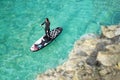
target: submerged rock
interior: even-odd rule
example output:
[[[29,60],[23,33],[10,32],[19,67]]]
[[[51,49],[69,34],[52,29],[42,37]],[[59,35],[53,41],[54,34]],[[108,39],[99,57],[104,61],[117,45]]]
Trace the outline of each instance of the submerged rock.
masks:
[[[75,42],[73,50],[72,49],[69,55],[68,60],[61,65],[54,69],[51,69],[42,74],[38,75],[36,79],[37,80],[119,80],[120,76],[119,77],[120,73],[120,26],[118,25],[112,25],[112,26],[105,27],[107,26],[102,26],[102,33],[104,37],[100,37],[94,34],[89,34],[81,37],[80,40],[78,40]]]

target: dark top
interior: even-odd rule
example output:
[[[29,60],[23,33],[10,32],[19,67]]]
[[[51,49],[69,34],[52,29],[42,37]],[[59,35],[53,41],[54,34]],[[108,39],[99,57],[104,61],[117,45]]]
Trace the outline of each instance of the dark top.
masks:
[[[45,23],[45,30],[49,30],[50,28],[50,22],[49,21],[45,21],[40,25],[44,25]]]

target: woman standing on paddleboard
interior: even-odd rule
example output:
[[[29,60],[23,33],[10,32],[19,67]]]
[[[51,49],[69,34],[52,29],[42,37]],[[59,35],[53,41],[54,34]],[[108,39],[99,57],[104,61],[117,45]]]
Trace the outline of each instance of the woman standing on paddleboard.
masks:
[[[45,23],[45,33],[49,39],[50,37],[50,22],[48,18],[44,19],[46,20],[40,25],[44,25]]]

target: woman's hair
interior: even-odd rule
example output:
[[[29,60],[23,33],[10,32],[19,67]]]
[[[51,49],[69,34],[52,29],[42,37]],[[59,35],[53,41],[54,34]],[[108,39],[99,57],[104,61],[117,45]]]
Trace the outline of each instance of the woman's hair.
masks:
[[[50,21],[48,20],[50,19],[46,18],[47,21]]]

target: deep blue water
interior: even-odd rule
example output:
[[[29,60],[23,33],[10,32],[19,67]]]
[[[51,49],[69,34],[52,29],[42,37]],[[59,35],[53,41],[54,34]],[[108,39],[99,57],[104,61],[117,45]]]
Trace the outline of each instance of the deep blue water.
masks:
[[[68,55],[72,48],[75,41],[80,38],[80,36],[88,33],[101,34],[100,25],[104,25],[119,24],[120,22],[120,0],[0,0],[0,80],[34,80],[37,74],[45,71],[48,69],[56,67],[58,65],[62,64],[68,57]],[[32,44],[43,35],[44,35],[44,29],[42,29],[39,25],[43,22],[46,17],[48,17],[51,23],[51,29],[52,29],[59,26],[63,27],[63,31],[61,35],[56,38],[52,43],[43,49],[39,51],[34,53],[29,50]]]

